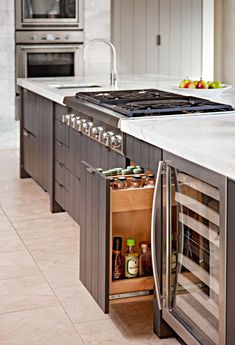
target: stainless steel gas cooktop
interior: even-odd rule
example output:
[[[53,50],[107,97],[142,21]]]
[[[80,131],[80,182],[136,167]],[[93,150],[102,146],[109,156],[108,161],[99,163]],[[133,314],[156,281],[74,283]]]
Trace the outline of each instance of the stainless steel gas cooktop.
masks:
[[[80,92],[76,94],[76,98],[107,108],[128,117],[169,115],[180,114],[191,114],[197,112],[216,112],[229,111],[233,110],[230,105],[222,104],[199,98],[190,96],[186,96],[167,92],[155,89],[142,89],[138,90],[128,90],[96,92]]]

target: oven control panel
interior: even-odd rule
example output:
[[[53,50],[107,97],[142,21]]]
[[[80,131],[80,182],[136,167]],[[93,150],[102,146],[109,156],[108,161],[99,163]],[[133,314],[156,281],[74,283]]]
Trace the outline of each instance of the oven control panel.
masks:
[[[16,43],[19,44],[27,44],[38,43],[42,44],[63,43],[83,43],[84,41],[84,36],[82,31],[20,31],[16,32]]]
[[[123,154],[123,137],[121,131],[115,128],[111,128],[103,123],[96,123],[96,121],[72,113],[69,113],[62,116],[62,122],[71,127],[75,129],[79,132],[86,135],[92,139],[104,145],[109,148],[119,152]]]

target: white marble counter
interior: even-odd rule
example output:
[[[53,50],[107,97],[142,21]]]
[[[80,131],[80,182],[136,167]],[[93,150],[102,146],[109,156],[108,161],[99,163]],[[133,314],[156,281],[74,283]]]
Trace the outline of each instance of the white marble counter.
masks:
[[[144,88],[155,88],[170,92],[172,92],[189,95],[193,95],[204,98],[207,98],[214,101],[230,104],[235,108],[235,88],[221,92],[221,90],[217,90],[201,91],[202,90],[187,91],[187,89],[181,90],[177,90],[173,87],[179,84],[179,79],[160,75],[148,75],[144,74],[142,75],[121,75],[118,86],[114,87],[110,86],[108,77],[104,78],[98,77],[74,77],[52,78],[40,78],[18,79],[17,84],[22,87],[60,104],[63,104],[63,100],[65,96],[74,96],[76,92],[83,91],[91,91],[100,90],[100,91],[133,89]],[[101,86],[98,88],[86,88],[80,89],[75,85],[84,85],[95,84]],[[75,88],[63,89],[59,89],[55,87],[60,85],[69,85]]]
[[[171,116],[150,119],[130,120],[120,120],[120,127],[122,131],[179,156],[200,165],[226,176],[235,180],[235,112],[210,115]]]

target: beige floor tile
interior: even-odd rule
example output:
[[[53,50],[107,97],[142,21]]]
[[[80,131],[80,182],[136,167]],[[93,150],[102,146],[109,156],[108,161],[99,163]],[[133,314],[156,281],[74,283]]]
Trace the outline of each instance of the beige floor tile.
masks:
[[[61,307],[51,307],[49,308],[45,308],[0,315],[0,345],[84,345],[79,335]]]
[[[67,313],[73,322],[84,322],[96,320],[103,319],[108,317],[100,308],[82,284],[80,281],[76,286],[72,286],[68,287],[54,289],[55,294],[56,294]]]
[[[79,230],[79,226],[69,217],[67,213],[58,213],[51,215],[46,215],[45,217],[37,219],[26,221],[28,220],[23,220],[17,224],[16,229],[22,239],[38,238],[43,237],[50,237],[58,235],[61,236],[72,235],[77,236]]]
[[[24,242],[30,252],[34,258],[37,262],[44,261],[52,261],[58,259],[76,256],[78,256],[78,236],[72,230],[72,234],[68,233],[67,235],[61,236],[59,235],[48,237],[33,238],[25,239]]]
[[[0,279],[7,279],[23,277],[37,275],[39,274],[39,271],[31,256],[30,255],[27,251],[17,251],[19,252],[14,252],[0,253]]]
[[[42,276],[42,275],[6,280],[0,280],[0,314],[4,313],[24,310],[59,305],[58,301],[48,284]]]
[[[44,217],[46,213],[49,213],[49,200],[39,200],[32,202],[30,201],[13,204],[5,205],[2,207],[7,216],[10,218],[12,223],[16,226],[17,226],[18,222],[26,219],[28,220],[33,219],[37,219],[40,217]]]
[[[48,281],[51,287],[54,288],[64,287],[69,286],[73,286],[79,283],[78,272],[78,260],[77,256],[74,257],[62,258],[49,262],[39,262],[38,264],[40,269],[42,273]]]
[[[111,319],[104,320],[100,320],[88,322],[80,323],[74,323],[78,331],[86,345],[149,345],[180,345],[174,338],[172,338],[161,340],[154,334],[153,335],[152,331],[150,335],[132,334],[127,329],[125,330]],[[141,327],[145,327],[144,318]],[[124,308],[127,308],[127,305],[124,305]]]

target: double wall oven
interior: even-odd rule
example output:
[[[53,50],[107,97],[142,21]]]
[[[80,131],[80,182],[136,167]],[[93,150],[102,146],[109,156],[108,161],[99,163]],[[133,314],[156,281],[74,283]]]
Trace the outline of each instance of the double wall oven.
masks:
[[[84,39],[83,32],[83,11],[82,0],[16,0],[16,78],[26,78],[67,77],[79,76],[83,74],[83,66],[82,51]],[[19,118],[20,101],[21,103],[19,89],[17,89],[16,98],[16,118]]]

